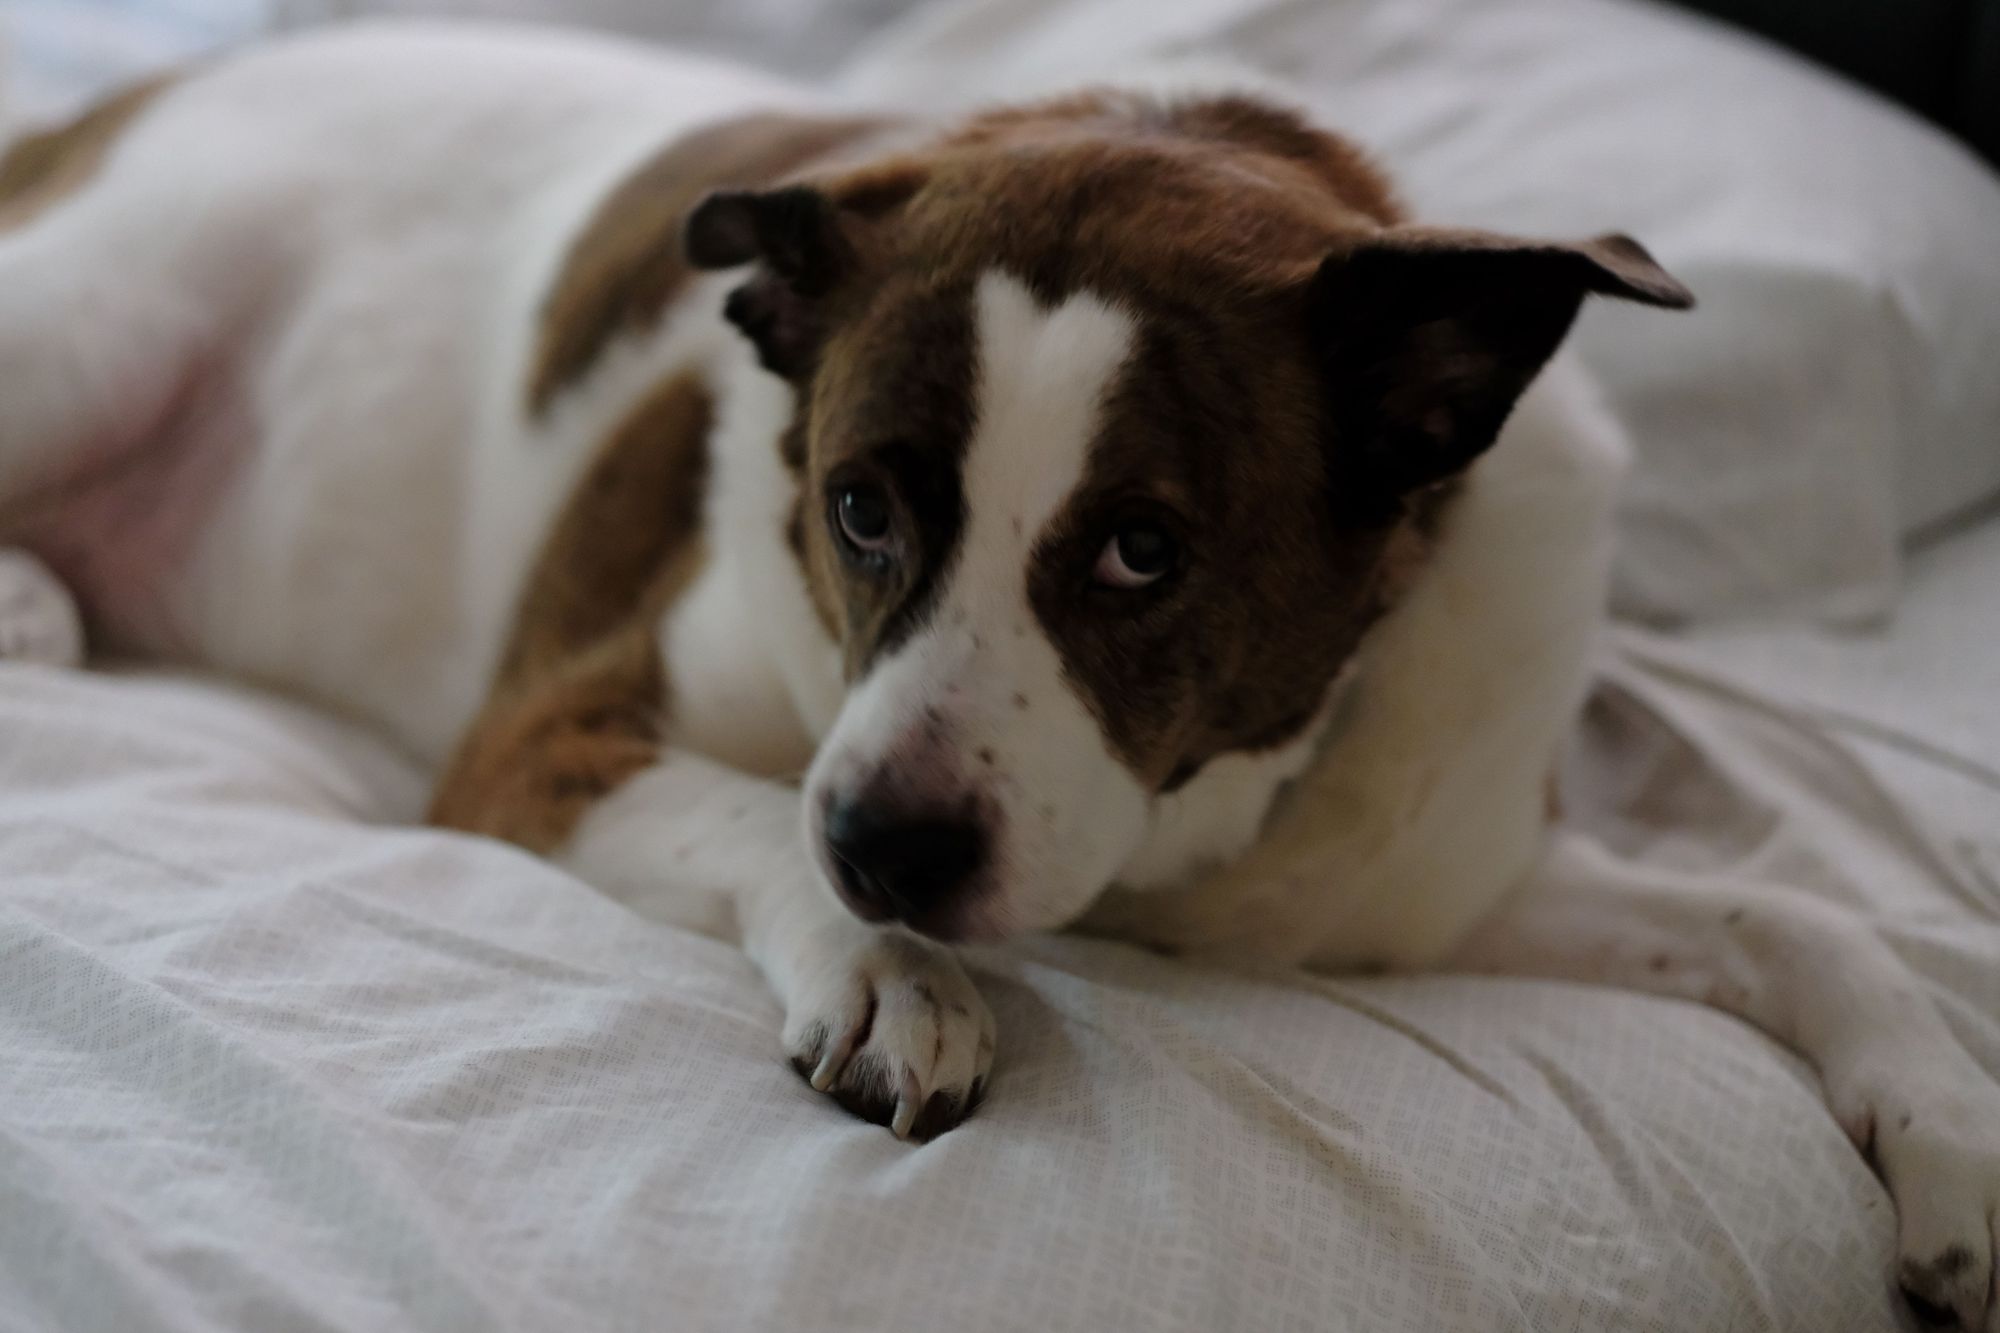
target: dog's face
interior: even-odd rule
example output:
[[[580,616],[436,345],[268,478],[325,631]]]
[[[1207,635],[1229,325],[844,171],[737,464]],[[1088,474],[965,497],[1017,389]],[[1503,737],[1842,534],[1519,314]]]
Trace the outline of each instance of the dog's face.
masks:
[[[1484,449],[1591,289],[1671,305],[1686,295],[1626,240],[1560,247],[1401,227],[1380,181],[1346,145],[1254,102],[1214,101],[1171,109],[1108,95],[988,117],[926,152],[817,185],[711,197],[688,220],[689,256],[704,267],[759,263],[728,311],[798,395],[787,448],[802,488],[790,535],[823,617],[844,648],[851,689],[806,781],[808,835],[829,877],[855,912],[946,938],[990,938],[1067,923],[1119,878],[1176,876],[1238,850],[1309,753],[1331,687],[1422,551],[1453,478]]]

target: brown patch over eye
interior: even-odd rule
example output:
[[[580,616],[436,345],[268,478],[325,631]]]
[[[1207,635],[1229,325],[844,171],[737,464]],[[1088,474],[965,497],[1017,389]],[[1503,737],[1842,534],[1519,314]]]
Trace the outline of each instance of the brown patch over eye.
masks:
[[[1030,599],[1072,682],[1134,774],[1155,791],[1177,790],[1220,753],[1268,748],[1295,738],[1317,712],[1326,689],[1380,609],[1377,576],[1397,525],[1350,522],[1329,495],[1315,377],[1303,343],[1288,356],[1266,333],[1270,312],[1217,299],[1197,313],[1186,307],[1148,315],[1136,353],[1109,398],[1081,486],[1037,552],[1030,578]],[[1187,534],[1133,513],[1126,497],[1166,491],[1179,497]],[[1115,578],[1102,577],[1115,557]]]
[[[973,359],[969,284],[928,285],[905,277],[891,280],[851,320],[831,333],[801,404],[808,415],[809,473],[824,480],[809,505],[818,518],[804,523],[804,568],[815,595],[840,623],[849,674],[855,675],[906,639],[933,611],[965,523],[961,467],[972,429]]]

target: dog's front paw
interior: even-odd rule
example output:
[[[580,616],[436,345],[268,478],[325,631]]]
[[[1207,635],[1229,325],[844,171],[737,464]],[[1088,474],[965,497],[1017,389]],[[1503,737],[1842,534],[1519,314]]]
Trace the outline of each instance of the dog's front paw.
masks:
[[[1912,1071],[1899,1084],[1881,1080],[1849,1127],[1872,1152],[1897,1206],[1899,1223],[1897,1279],[1916,1312],[1931,1322],[1954,1326],[1968,1333],[2000,1333],[2000,1311],[1995,1298],[1996,1249],[2000,1247],[2000,1088],[1967,1061],[1959,1068]]]
[[[855,1115],[890,1128],[899,1136],[924,1141],[955,1126],[973,1111],[983,1095],[994,1052],[995,1026],[991,1013],[955,957],[946,949],[898,932],[840,930],[801,972],[788,1005],[784,1039],[790,1061],[816,1090],[827,1093]]]

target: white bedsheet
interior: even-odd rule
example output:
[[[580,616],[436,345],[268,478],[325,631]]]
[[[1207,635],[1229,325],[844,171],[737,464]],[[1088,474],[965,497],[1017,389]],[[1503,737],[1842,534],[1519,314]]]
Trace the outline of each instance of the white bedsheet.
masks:
[[[0,666],[0,1330],[704,1330],[1536,1330],[1881,1330],[1900,1326],[1887,1275],[1893,1228],[1888,1200],[1823,1109],[1810,1071],[1741,1024],[1691,1006],[1575,987],[1457,979],[1334,981],[1205,972],[1118,947],[1062,939],[979,956],[976,969],[1002,1025],[993,1097],[972,1122],[921,1150],[850,1120],[781,1065],[776,1005],[733,949],[659,927],[532,858],[490,843],[397,827],[422,805],[421,781],[368,739],[291,707],[214,684]],[[1621,634],[1577,753],[1576,813],[1634,856],[1770,873],[1871,909],[1986,1068],[2000,1074],[2000,766],[2000,522],[1924,555],[1889,632],[1849,639],[1766,626],[1673,640]]]
[[[777,1008],[734,950],[648,923],[545,864],[494,843],[391,826],[421,802],[416,778],[369,741],[293,708],[211,684],[0,666],[0,1329],[907,1329],[1812,1330],[1893,1328],[1888,1200],[1823,1109],[1811,1073],[1740,1023],[1689,1005],[1551,984],[1443,979],[1338,982],[1211,973],[1114,946],[1058,939],[977,959],[1003,1032],[992,1100],[968,1125],[922,1149],[849,1119],[780,1063]],[[1992,755],[2000,726],[1990,711],[1953,712],[1951,687],[1991,702],[1991,661],[1940,651],[1977,616],[2000,616],[2000,524],[1923,561],[1901,634],[1842,647],[1800,630],[1681,643],[1625,637],[1584,732],[1585,816],[1637,854],[1750,865],[1874,906],[1981,1060],[2000,1073],[2000,782],[1911,743]],[[1875,660],[1902,654],[1936,673],[1941,710],[1875,717],[1901,741],[1885,750],[1731,683],[1783,659],[1789,698],[1848,713]],[[1890,793],[1913,770],[1932,783],[1928,834]]]

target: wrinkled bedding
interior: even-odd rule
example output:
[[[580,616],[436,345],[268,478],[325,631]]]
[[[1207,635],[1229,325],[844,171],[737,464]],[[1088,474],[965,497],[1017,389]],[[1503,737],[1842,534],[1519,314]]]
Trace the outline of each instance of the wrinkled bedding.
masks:
[[[920,1150],[848,1118],[782,1066],[776,1006],[737,952],[651,923],[545,864],[495,843],[396,826],[421,805],[421,780],[355,730],[239,689],[139,673],[93,675],[11,665],[0,679],[0,1329],[1219,1329],[1519,1330],[1891,1328],[1889,1202],[1824,1110],[1809,1070],[1740,1023],[1686,1004],[1556,984],[1448,978],[1343,981],[1205,971],[1111,944],[1056,939],[975,959],[1003,1033],[993,1099],[970,1124]],[[1849,644],[1799,630],[1666,639],[1621,632],[1573,761],[1583,818],[1632,855],[1782,875],[1860,904],[1917,967],[1976,1056],[2000,1074],[2000,779],[1979,762],[2000,748],[1991,657],[1958,652],[1968,624],[2000,615],[2000,524],[1927,555],[1896,632]],[[1871,673],[1892,657],[1926,664],[1933,678],[1886,709]],[[1782,661],[1786,703],[1756,681]]]
[[[734,949],[654,924],[546,864],[498,844],[406,827],[423,802],[422,777],[357,729],[239,688],[141,672],[0,668],[0,1330],[412,1329],[1211,1330],[1882,1330],[1901,1326],[1887,1275],[1894,1225],[1887,1197],[1825,1111],[1809,1069],[1742,1024],[1694,1006],[1567,985],[1454,978],[1339,980],[1201,970],[1114,945],[1059,938],[973,958],[1002,1030],[993,1098],[967,1126],[919,1150],[848,1118],[782,1066],[776,1005]],[[2000,525],[1989,520],[1915,557],[1888,625],[1856,635],[1764,623],[1678,635],[1617,630],[1570,767],[1571,815],[1632,857],[1782,878],[1857,905],[1916,968],[1974,1056],[2000,1076]],[[53,106],[72,91],[43,60],[41,95]],[[231,23],[227,4],[184,7]]]

